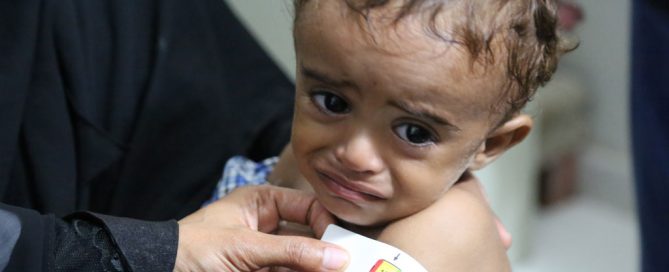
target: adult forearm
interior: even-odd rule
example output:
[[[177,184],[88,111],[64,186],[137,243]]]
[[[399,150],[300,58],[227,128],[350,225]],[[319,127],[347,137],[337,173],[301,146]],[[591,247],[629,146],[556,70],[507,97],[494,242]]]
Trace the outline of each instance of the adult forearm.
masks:
[[[31,210],[0,204],[0,263],[0,270],[11,271],[171,271],[174,265],[178,235],[178,226],[175,221],[161,222],[151,222],[86,213],[73,214],[63,219],[50,215],[43,215]]]
[[[103,227],[91,221],[79,218],[73,218],[69,220],[56,220],[54,225],[55,237],[52,252],[53,259],[52,266],[53,271],[125,271],[129,270],[126,261],[122,260],[118,249],[114,244],[109,234],[105,231]]]

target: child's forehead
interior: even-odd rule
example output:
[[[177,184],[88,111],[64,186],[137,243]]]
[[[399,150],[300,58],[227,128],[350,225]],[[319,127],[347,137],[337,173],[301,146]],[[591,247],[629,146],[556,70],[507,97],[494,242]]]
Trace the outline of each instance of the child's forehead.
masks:
[[[342,23],[356,22],[360,27],[371,33],[377,31],[382,31],[392,29],[396,26],[405,26],[403,30],[406,30],[407,25],[414,27],[422,28],[423,31],[430,27],[435,27],[444,28],[443,31],[448,32],[445,28],[448,24],[443,24],[457,17],[450,16],[458,5],[449,2],[430,12],[426,10],[421,12],[408,12],[403,5],[403,1],[381,1],[385,4],[362,9],[356,6],[355,2],[364,2],[362,1],[340,0],[311,0],[309,1],[302,1],[303,3],[296,12],[296,22],[300,21],[326,18],[332,20],[337,20]],[[423,25],[411,24],[406,23],[416,21],[422,21]]]
[[[431,61],[448,60],[443,62],[447,67],[443,70],[452,70],[456,67],[463,76],[469,74],[479,77],[484,74],[498,74],[505,69],[501,62],[495,63],[478,62],[474,60],[463,42],[449,37],[449,27],[458,24],[459,16],[453,15],[459,12],[455,3],[439,10],[440,17],[434,20],[443,34],[439,37],[435,37],[430,31],[426,29],[429,25],[428,21],[435,18],[426,18],[420,15],[403,17],[402,21],[393,21],[398,15],[397,4],[405,1],[389,1],[389,5],[374,9],[369,13],[362,15],[348,5],[346,0],[311,0],[307,6],[302,11],[306,13],[295,25],[296,47],[298,51],[301,42],[313,43],[327,32],[328,42],[345,44],[356,43],[364,44],[368,49],[391,55],[400,60],[413,61]],[[311,37],[305,40],[299,38],[301,31],[305,27],[316,28],[314,32],[321,33],[320,37]],[[497,60],[502,60],[506,52],[494,44],[491,49],[498,56]]]
[[[299,35],[301,28],[318,26],[318,31],[327,32],[342,40],[367,43],[371,47],[385,51],[390,54],[404,55],[409,51],[427,53],[433,53],[442,52],[454,44],[447,41],[435,39],[425,33],[425,26],[419,17],[407,17],[400,21],[394,21],[397,11],[390,5],[375,9],[368,13],[363,14],[353,9],[343,0],[313,0],[302,9],[299,20],[295,25],[295,34]]]
[[[501,35],[495,39],[491,38],[483,44],[480,40],[485,37],[470,37],[465,28],[475,28],[482,33],[488,33],[492,27],[489,16],[481,8],[488,4],[473,5],[467,1],[481,3],[496,2],[489,0],[474,0],[458,1],[454,0],[414,1],[395,0],[383,1],[376,1],[383,4],[364,10],[356,9],[356,3],[361,2],[370,3],[375,1],[363,0],[310,0],[305,2],[296,15],[295,27],[296,33],[305,25],[317,23],[322,27],[319,31],[339,31],[338,35],[343,39],[363,41],[380,50],[384,50],[391,54],[406,54],[406,51],[421,52],[425,54],[439,54],[452,47],[456,47],[456,53],[468,58],[470,62],[483,66],[495,66],[478,59],[478,53],[472,53],[472,48],[479,49],[485,47],[488,52],[499,55],[495,59],[502,59],[506,53],[500,41]],[[407,11],[408,2],[416,2],[423,3],[424,7],[414,11]],[[471,27],[472,22],[478,25]],[[470,19],[477,16],[476,20]],[[477,12],[475,16],[471,13]]]

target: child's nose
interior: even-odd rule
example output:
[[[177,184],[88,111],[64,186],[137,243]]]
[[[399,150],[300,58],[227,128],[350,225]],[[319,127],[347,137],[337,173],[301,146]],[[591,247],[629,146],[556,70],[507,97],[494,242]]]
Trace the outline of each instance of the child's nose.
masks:
[[[354,135],[335,149],[335,155],[340,164],[350,170],[360,174],[372,175],[381,172],[384,168],[384,163],[370,136],[366,133],[359,133]]]

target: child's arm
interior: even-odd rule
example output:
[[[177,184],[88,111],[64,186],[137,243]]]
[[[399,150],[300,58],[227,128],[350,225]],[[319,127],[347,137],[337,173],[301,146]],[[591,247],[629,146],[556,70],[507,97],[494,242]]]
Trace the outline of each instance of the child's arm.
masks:
[[[510,271],[510,265],[495,222],[495,218],[479,188],[474,177],[469,176],[468,180],[456,184],[448,191],[444,197],[428,208],[416,214],[393,223],[386,227],[379,236],[379,240],[395,246],[403,250],[419,261],[429,271]]]

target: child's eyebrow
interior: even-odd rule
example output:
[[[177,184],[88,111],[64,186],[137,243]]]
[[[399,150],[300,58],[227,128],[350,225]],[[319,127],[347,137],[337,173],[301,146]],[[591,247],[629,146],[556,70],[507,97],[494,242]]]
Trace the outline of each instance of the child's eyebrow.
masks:
[[[450,122],[446,119],[430,111],[413,107],[401,101],[390,100],[392,101],[387,102],[392,106],[397,108],[411,115],[415,116],[419,118],[425,118],[430,120],[435,123],[448,127],[448,129],[456,131],[460,131],[460,128],[459,128]]]
[[[333,87],[342,88],[350,88],[358,90],[357,86],[354,82],[346,80],[336,80],[324,73],[308,67],[302,64],[300,68],[302,74],[314,80],[322,82]]]

